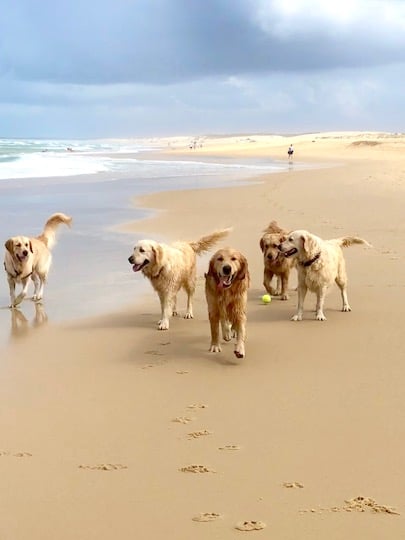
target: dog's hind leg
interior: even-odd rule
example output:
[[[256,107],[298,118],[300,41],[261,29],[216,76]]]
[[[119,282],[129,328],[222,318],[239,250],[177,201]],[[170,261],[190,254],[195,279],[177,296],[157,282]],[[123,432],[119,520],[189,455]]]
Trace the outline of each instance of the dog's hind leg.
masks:
[[[192,299],[195,291],[195,280],[191,280],[185,284],[184,288],[186,292],[187,296],[187,306],[186,313],[184,317],[186,319],[192,319],[193,317]]]
[[[178,315],[177,308],[177,295],[175,295],[172,302],[172,316],[176,316]]]
[[[345,275],[338,274],[338,275],[335,280],[335,281],[339,288],[341,292],[342,304],[342,311],[345,312],[350,312],[351,308],[348,302],[347,291],[347,280]]]
[[[281,296],[281,300],[283,300],[284,301],[289,299],[288,292],[287,293],[288,287],[288,276],[284,275],[280,276],[279,275],[279,279],[281,280],[281,290],[280,292]]]
[[[36,302],[39,296],[40,286],[41,284],[39,276],[35,273],[33,273],[31,277],[34,284],[34,293],[32,299]]]
[[[222,335],[224,341],[230,341],[234,336],[235,338],[234,332],[232,331],[232,327],[231,322],[225,319],[221,319],[221,323]]]
[[[307,290],[307,286],[304,284],[300,285],[299,283],[298,288],[298,302],[297,311],[295,315],[290,319],[293,321],[300,321],[302,320],[303,312],[304,301],[306,296]]]

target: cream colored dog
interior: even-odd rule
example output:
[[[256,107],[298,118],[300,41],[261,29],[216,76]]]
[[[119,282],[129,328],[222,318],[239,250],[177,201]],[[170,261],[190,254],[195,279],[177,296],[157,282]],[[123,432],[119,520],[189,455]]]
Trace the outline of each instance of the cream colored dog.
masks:
[[[5,250],[4,266],[7,276],[10,292],[10,307],[15,307],[23,301],[27,294],[30,278],[34,283],[34,293],[33,300],[38,301],[42,298],[44,286],[51,265],[52,259],[51,250],[56,240],[56,230],[61,223],[71,226],[72,218],[62,213],[55,213],[47,220],[42,234],[36,237],[17,236],[9,239],[5,242]],[[15,291],[16,283],[22,283],[22,290],[16,298]]]
[[[343,304],[342,311],[346,312],[351,311],[347,296],[347,277],[342,247],[348,247],[354,244],[363,244],[370,246],[367,241],[357,237],[345,237],[328,240],[324,240],[304,230],[297,230],[290,233],[285,240],[281,243],[279,248],[285,257],[297,257],[298,285],[298,306],[296,314],[292,317],[293,321],[302,321],[304,300],[308,289],[316,294],[317,298],[316,311],[316,319],[320,321],[326,320],[323,310],[324,300],[328,289],[335,281],[340,290]]]
[[[211,258],[208,271],[205,275],[206,281],[205,288],[211,332],[211,341],[210,352],[220,352],[219,329],[221,324],[222,336],[225,341],[230,341],[234,333],[236,337],[236,342],[234,353],[237,358],[243,358],[245,354],[247,291],[250,284],[250,279],[247,260],[240,252],[230,248],[225,248],[217,251]]]
[[[224,229],[203,237],[194,242],[179,241],[169,245],[150,240],[140,240],[134,248],[133,253],[128,259],[129,263],[133,266],[133,272],[141,272],[147,277],[158,294],[161,305],[161,318],[158,323],[158,330],[169,330],[169,320],[172,315],[177,315],[177,295],[180,289],[184,289],[187,295],[187,307],[185,318],[189,319],[193,318],[192,300],[196,284],[196,256],[207,251],[220,240],[228,235],[231,229]]]

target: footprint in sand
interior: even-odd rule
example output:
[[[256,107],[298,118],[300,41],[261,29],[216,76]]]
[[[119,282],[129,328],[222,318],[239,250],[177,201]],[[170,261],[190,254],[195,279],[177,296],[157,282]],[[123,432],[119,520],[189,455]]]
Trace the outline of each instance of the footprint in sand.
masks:
[[[21,458],[28,457],[32,457],[32,454],[28,452],[19,452],[13,453],[6,451],[0,450],[0,457],[3,456],[8,456]]]
[[[194,418],[187,417],[181,416],[180,416],[173,419],[172,418],[172,422],[183,423],[181,424],[186,424],[194,420]]]
[[[187,406],[188,409],[204,409],[208,407],[206,404],[198,403],[194,404],[192,404]]]
[[[344,501],[344,504],[340,507],[335,506],[327,508],[324,508],[301,510],[301,512],[322,513],[323,511],[332,512],[363,512],[382,513],[394,515],[401,515],[394,507],[378,504],[372,497],[357,496],[357,497]]]
[[[183,375],[185,374],[189,374],[189,371],[183,370],[180,370],[176,371],[176,374]]]
[[[354,511],[365,512],[367,509],[375,513],[386,513],[390,514],[401,515],[393,507],[379,504],[371,497],[358,496],[356,497],[345,501],[345,505],[343,506],[343,510],[348,511]]]
[[[99,464],[95,465],[80,465],[77,467],[81,469],[96,470],[102,470],[106,471],[117,470],[127,469],[128,468],[126,465],[118,464]]]
[[[239,450],[242,448],[238,445],[227,445],[217,448],[220,450],[225,450],[232,451]]]
[[[212,433],[211,431],[204,429],[205,430],[201,430],[188,433],[189,438],[197,438],[209,435],[213,434]]]
[[[244,521],[236,524],[235,527],[238,530],[246,532],[265,529],[266,525],[264,522],[260,521]]]
[[[283,487],[288,488],[304,488],[304,486],[302,483],[298,482],[284,482],[283,485]]]
[[[178,470],[181,472],[198,473],[216,473],[216,471],[215,470],[210,468],[203,465],[189,465],[187,466],[182,467]]]
[[[208,522],[213,521],[221,517],[222,517],[221,514],[213,512],[205,512],[193,517],[192,519],[193,521],[202,522]]]
[[[159,352],[161,351],[153,350],[147,350],[149,351],[144,351],[144,354],[152,355],[157,356],[164,356],[164,353]]]

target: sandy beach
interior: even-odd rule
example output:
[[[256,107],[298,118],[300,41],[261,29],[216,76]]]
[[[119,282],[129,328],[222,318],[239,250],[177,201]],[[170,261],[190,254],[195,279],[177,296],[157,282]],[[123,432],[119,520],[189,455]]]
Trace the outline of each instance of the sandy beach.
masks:
[[[289,540],[397,539],[405,537],[405,486],[402,476],[405,465],[405,405],[403,395],[405,380],[403,328],[405,297],[405,135],[349,132],[292,136],[263,136],[201,137],[195,149],[189,149],[190,138],[171,138],[160,141],[168,149],[155,156],[194,158],[218,156],[287,159],[287,147],[294,143],[294,162],[287,172],[261,175],[241,186],[149,194],[134,201],[137,206],[158,211],[145,220],[116,224],[121,230],[171,242],[180,239],[193,240],[218,228],[234,227],[226,243],[246,254],[252,281],[248,299],[246,359],[235,361],[232,344],[224,344],[222,353],[208,353],[210,338],[203,276],[210,254],[199,259],[193,321],[173,317],[169,331],[156,331],[160,302],[150,286],[139,299],[125,280],[129,308],[112,310],[101,317],[74,320],[67,324],[31,324],[17,327],[10,311],[10,343],[2,349],[0,408],[1,427],[0,468],[3,484],[0,496],[0,537],[9,540],[93,540],[130,539],[193,540],[242,538],[250,534],[235,527],[251,520],[267,527],[250,533],[255,537]],[[326,299],[326,322],[314,321],[314,297],[308,294],[303,322],[290,322],[296,306],[296,277],[293,273],[289,300],[262,304],[263,264],[259,241],[263,228],[273,219],[288,230],[305,228],[325,239],[354,234],[369,240],[373,247],[354,246],[345,251],[349,281],[350,313],[342,313],[338,288],[333,288]],[[323,165],[308,170],[293,166],[296,161]],[[124,272],[131,250],[131,243],[122,255]],[[178,306],[183,314],[186,300],[180,295]],[[134,282],[143,276],[133,274]]]

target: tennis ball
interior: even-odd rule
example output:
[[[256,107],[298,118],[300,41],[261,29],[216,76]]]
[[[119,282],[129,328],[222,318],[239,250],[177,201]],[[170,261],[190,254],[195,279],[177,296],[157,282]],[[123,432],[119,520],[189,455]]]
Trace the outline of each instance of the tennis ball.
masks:
[[[261,299],[264,304],[266,304],[270,303],[272,299],[270,295],[268,294],[264,294]]]

